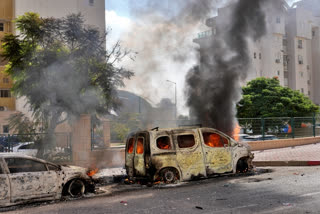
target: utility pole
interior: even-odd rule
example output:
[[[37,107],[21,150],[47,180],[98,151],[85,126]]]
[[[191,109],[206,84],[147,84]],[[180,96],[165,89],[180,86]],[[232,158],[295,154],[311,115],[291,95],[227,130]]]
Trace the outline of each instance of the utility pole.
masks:
[[[169,82],[175,85],[175,119],[177,119],[177,83],[169,80],[166,81]]]

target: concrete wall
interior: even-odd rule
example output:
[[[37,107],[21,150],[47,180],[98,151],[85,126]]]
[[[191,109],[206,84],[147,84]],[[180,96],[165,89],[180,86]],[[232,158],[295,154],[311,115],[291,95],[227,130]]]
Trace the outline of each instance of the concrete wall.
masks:
[[[113,167],[124,166],[124,161],[125,154],[123,148],[111,148],[95,150],[91,151],[91,121],[90,116],[86,115],[82,115],[80,119],[73,125],[72,130],[72,158],[73,160],[71,164],[84,167],[99,168]],[[108,125],[106,121],[104,123],[104,139],[106,144],[111,141],[106,138],[110,137],[110,132],[107,131]]]
[[[264,141],[260,141],[248,142],[252,150],[253,151],[266,150],[273,149],[290,147],[297,146],[312,144],[320,142],[320,137],[310,137],[308,138],[287,139],[278,140]]]

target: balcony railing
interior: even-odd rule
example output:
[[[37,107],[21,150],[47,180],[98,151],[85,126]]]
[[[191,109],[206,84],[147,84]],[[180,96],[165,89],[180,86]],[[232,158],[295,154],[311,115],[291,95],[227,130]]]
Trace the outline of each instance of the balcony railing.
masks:
[[[209,37],[213,35],[213,31],[211,30],[207,30],[209,31],[203,31],[205,32],[198,33],[198,39]]]

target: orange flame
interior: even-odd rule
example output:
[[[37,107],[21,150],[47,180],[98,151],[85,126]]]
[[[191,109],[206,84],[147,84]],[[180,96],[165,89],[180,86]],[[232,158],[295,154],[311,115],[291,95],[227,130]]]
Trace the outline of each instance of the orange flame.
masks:
[[[98,168],[94,168],[96,169],[90,170],[88,171],[87,174],[90,178],[91,177],[95,175],[98,171]]]
[[[240,140],[240,136],[239,136],[241,129],[241,128],[238,123],[237,123],[236,127],[234,129],[232,134],[234,139],[237,141],[239,141]]]
[[[138,138],[136,152],[136,154],[143,154],[144,153],[144,149],[143,138]]]

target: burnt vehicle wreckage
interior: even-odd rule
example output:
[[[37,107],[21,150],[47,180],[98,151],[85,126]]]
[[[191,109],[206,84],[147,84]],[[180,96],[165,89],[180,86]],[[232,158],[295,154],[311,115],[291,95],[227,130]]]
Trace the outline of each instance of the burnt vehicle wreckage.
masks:
[[[91,172],[84,168],[73,166],[63,166],[55,164],[36,158],[19,154],[9,153],[7,154],[0,154],[0,207],[10,206],[25,203],[40,201],[56,200],[60,199],[64,196],[68,195],[72,197],[79,197],[88,192],[95,192],[95,181],[89,176]]]
[[[185,181],[192,180],[196,178],[205,178],[219,174],[230,173],[243,173],[249,171],[253,168],[252,161],[255,156],[251,153],[250,148],[247,143],[239,143],[232,138],[217,130],[210,128],[186,128],[164,129],[155,128],[147,131],[140,131],[130,134],[127,139],[125,154],[125,166],[129,181],[133,182],[137,180],[141,180],[151,182],[156,182],[161,181],[167,183],[173,183],[179,181]]]

